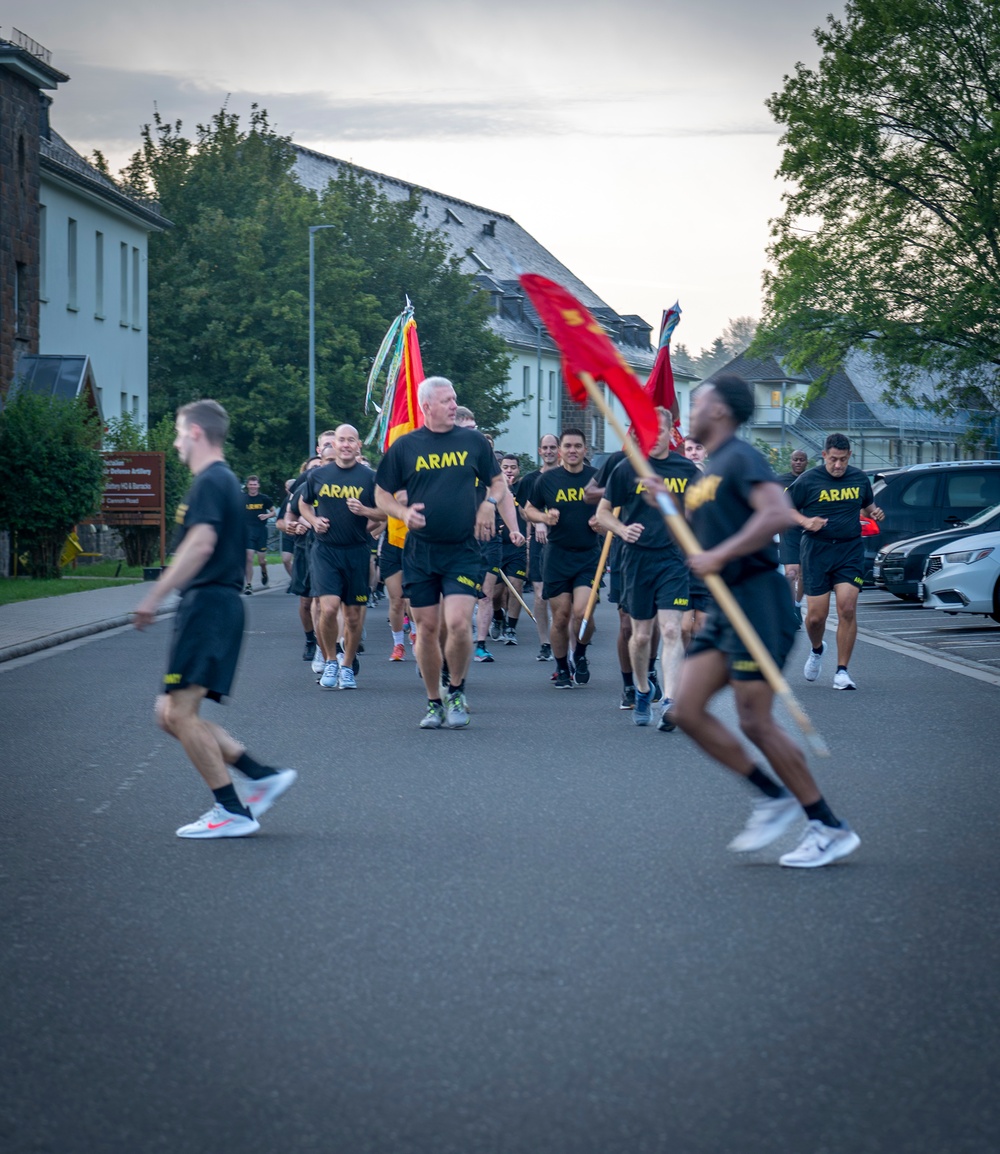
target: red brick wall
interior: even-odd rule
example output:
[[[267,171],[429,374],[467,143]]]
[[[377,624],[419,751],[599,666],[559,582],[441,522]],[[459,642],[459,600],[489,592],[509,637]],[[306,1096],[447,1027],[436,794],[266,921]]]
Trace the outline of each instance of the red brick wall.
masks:
[[[39,292],[39,147],[41,116],[40,93],[36,86],[0,66],[0,395],[5,395],[13,379],[17,362],[22,354],[38,352]],[[21,304],[19,318],[15,310],[15,285],[18,263],[23,266],[20,290]]]

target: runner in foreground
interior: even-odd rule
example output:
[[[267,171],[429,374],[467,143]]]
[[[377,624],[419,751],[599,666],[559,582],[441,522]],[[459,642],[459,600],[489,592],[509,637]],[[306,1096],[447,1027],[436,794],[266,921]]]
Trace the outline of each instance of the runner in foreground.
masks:
[[[827,865],[853,852],[861,842],[857,834],[834,815],[808,769],[804,754],[772,717],[773,692],[723,614],[713,602],[704,630],[693,640],[683,666],[678,694],[668,715],[708,754],[747,780],[760,794],[743,831],[729,844],[733,851],[756,851],[772,843],[805,813],[809,827],[797,848],[779,858],[783,866],[808,868]],[[703,478],[688,484],[685,505],[695,533],[705,551],[687,560],[694,574],[720,573],[780,668],[792,647],[796,625],[788,584],[779,571],[774,535],[793,522],[788,500],[762,455],[735,434],[753,413],[753,397],[743,380],[725,374],[702,387],[696,395],[691,416],[691,434],[706,446],[709,458]],[[738,737],[708,710],[709,701],[728,684],[733,688],[742,733],[762,752],[783,786],[757,766]],[[645,482],[652,491],[666,491],[657,478]]]
[[[223,447],[230,419],[216,401],[201,400],[178,409],[174,447],[196,478],[178,512],[182,535],[171,562],[134,612],[134,625],[140,630],[154,623],[158,606],[174,590],[181,592],[163,691],[156,701],[156,717],[161,728],[181,742],[185,752],[214,795],[215,803],[201,818],[176,830],[178,837],[203,839],[246,836],[260,829],[258,819],[296,780],[296,771],[260,765],[221,727],[198,716],[205,697],[219,701],[230,692],[242,644],[244,613],[240,593],[243,586],[245,551],[245,495],[224,459]],[[232,766],[241,776],[241,790],[238,794],[226,766]]]

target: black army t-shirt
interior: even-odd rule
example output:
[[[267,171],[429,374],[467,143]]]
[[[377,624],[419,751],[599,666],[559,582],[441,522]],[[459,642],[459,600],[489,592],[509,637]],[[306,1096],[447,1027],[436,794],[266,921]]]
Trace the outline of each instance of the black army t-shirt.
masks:
[[[746,442],[734,436],[713,452],[706,464],[705,474],[687,485],[685,504],[688,519],[701,546],[707,551],[738,532],[754,512],[748,498],[755,485],[768,482],[776,483],[775,475],[761,454]],[[760,572],[777,569],[778,563],[777,546],[771,541],[753,553],[738,558],[726,565],[721,574],[726,584],[735,585]]]
[[[192,527],[201,524],[211,525],[217,536],[215,547],[207,562],[181,592],[212,585],[242,590],[244,583],[245,549],[244,534],[244,494],[235,475],[225,462],[218,461],[211,464],[196,476],[192,485],[176,514],[179,530],[173,545],[175,552]]]
[[[406,489],[409,506],[423,503],[422,513],[427,523],[422,529],[409,531],[425,541],[456,544],[474,537],[476,516],[481,501],[477,494],[477,484],[488,485],[501,472],[495,456],[484,436],[476,430],[456,427],[437,434],[424,426],[394,441],[379,465],[375,479],[378,486],[391,494]]]
[[[350,499],[356,499],[369,508],[374,506],[375,472],[366,465],[357,462],[345,469],[334,461],[314,469],[307,475],[301,494],[307,503],[314,506],[316,516],[329,519],[329,530],[325,533],[317,533],[315,539],[318,544],[335,547],[369,544],[366,517],[352,512],[346,503]]]
[[[606,489],[610,478],[615,469],[622,461],[626,459],[627,455],[623,450],[618,450],[609,454],[602,463],[595,476],[594,483],[598,488]]]
[[[644,497],[645,489],[629,460],[625,459],[618,463],[607,482],[604,495],[613,507],[620,507],[619,519],[626,525],[638,522],[643,525],[643,531],[638,540],[629,546],[650,549],[666,549],[674,546],[673,538],[658,507],[650,506]],[[700,470],[682,454],[672,452],[665,458],[649,460],[655,474],[661,478],[682,510],[687,486],[702,476]]]
[[[830,541],[844,541],[856,539],[861,536],[860,510],[872,504],[874,500],[870,479],[862,470],[848,466],[841,478],[831,476],[824,465],[819,465],[803,473],[788,490],[788,495],[794,506],[806,517],[827,517],[827,524],[816,532],[804,531],[804,537]]]
[[[557,524],[548,526],[548,542],[557,548],[576,551],[591,550],[598,544],[598,538],[588,524],[594,513],[594,507],[585,501],[584,494],[587,483],[597,472],[592,466],[584,465],[580,472],[572,473],[560,466],[540,475],[534,487],[530,503],[541,512],[556,508],[560,515]]]
[[[246,524],[251,528],[257,528],[264,524],[260,519],[260,514],[268,511],[274,507],[270,497],[262,493],[252,496],[248,493],[244,493],[245,501],[244,507]]]

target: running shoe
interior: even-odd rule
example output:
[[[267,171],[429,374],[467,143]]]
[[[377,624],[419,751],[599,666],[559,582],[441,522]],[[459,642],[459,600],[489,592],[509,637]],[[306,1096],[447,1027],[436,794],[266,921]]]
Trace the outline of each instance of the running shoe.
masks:
[[[576,683],[580,685],[586,685],[590,679],[589,665],[586,656],[580,658],[574,663],[573,676]]]
[[[303,652],[303,660],[311,662],[315,656],[317,645],[315,641],[306,640]]]
[[[341,690],[357,688],[357,684],[354,671],[350,667],[342,666],[340,672],[339,687]]]
[[[311,668],[314,673],[322,674],[325,670],[326,662],[321,650],[317,645],[312,659]]]
[[[494,640],[500,640],[504,633],[504,623],[503,618],[493,617],[490,624],[489,631],[490,638]]]
[[[484,643],[477,643],[475,648],[474,657],[475,661],[481,663],[492,663],[494,658]]]
[[[648,726],[651,721],[651,698],[652,690],[651,688],[645,692],[635,689],[635,704],[632,719],[633,723],[637,726]]]
[[[632,710],[635,706],[635,691],[634,684],[623,688],[620,706],[620,710]]]
[[[755,803],[744,828],[729,844],[728,849],[735,852],[749,852],[761,849],[770,844],[783,834],[802,814],[801,806],[794,797],[788,795],[778,798],[763,798]]]
[[[266,777],[254,780],[246,777],[237,770],[233,769],[233,778],[235,787],[243,805],[250,809],[256,818],[260,818],[297,780],[297,771],[286,768]]]
[[[827,865],[852,853],[860,844],[860,837],[847,825],[836,827],[830,827],[818,820],[812,820],[802,841],[795,849],[783,855],[778,862],[784,867],[813,868]]]
[[[446,724],[449,729],[462,728],[469,725],[470,720],[468,707],[464,693],[458,690],[450,690],[446,702]]]
[[[336,659],[326,662],[323,673],[319,681],[320,687],[324,689],[338,689],[340,682],[341,667]]]
[[[808,655],[804,665],[803,673],[806,680],[812,682],[817,680],[822,670],[823,657],[827,648],[827,643],[823,641],[821,647],[821,652],[817,654],[811,651]]]
[[[252,595],[252,586],[249,582],[245,584],[244,591],[244,595]],[[181,836],[197,836],[195,835],[178,835]],[[189,828],[187,827],[181,827],[184,828]]]
[[[656,670],[652,670],[647,674],[651,689],[651,704],[655,704],[661,701],[662,697],[662,691],[658,681]]]
[[[269,583],[268,571],[265,566],[261,566],[260,570],[261,578],[261,583],[262,587],[267,587]]]
[[[846,669],[839,669],[835,674],[833,681],[833,688],[836,690],[857,690],[856,685]]]
[[[551,645],[547,643],[541,645],[536,660],[540,662],[550,661],[553,660]]]
[[[557,670],[552,679],[555,688],[560,689],[568,689],[572,688],[574,684],[573,677],[569,672],[565,671]]]
[[[392,662],[402,662],[405,657],[405,649],[403,643],[393,644],[392,652],[389,660]]]
[[[184,838],[204,839],[247,836],[259,830],[260,824],[255,818],[233,813],[217,803],[196,821],[176,829],[176,836]]]
[[[445,726],[445,711],[442,705],[434,702],[429,701],[426,714],[419,724],[419,728],[424,729],[439,729]]]
[[[668,712],[672,703],[670,698],[665,698],[662,705],[660,719],[657,726],[658,732],[673,732],[676,728],[676,724],[668,717]]]
[[[518,644],[515,630],[510,625],[506,625],[503,631],[502,639],[507,646],[512,645],[516,646]]]

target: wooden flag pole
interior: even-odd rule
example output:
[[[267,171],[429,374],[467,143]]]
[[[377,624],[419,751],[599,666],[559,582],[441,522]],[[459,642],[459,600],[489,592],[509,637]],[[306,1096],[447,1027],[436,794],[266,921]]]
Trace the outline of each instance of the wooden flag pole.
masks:
[[[601,580],[608,558],[613,534],[608,531],[604,542],[584,616],[580,627],[578,639],[581,643],[595,607]],[[620,507],[615,507],[614,512],[616,517],[620,511]]]
[[[510,592],[517,600],[523,609],[534,622],[535,618],[533,614],[515,588],[513,584],[501,568],[499,574],[507,586]]]
[[[718,574],[706,574],[703,580],[773,691],[783,702],[812,750],[819,756],[829,757],[829,749],[794,696],[776,663],[727,585]],[[631,437],[627,436],[591,375],[580,372],[579,377],[594,404],[623,443],[623,448],[639,476],[654,477],[654,472]],[[688,523],[668,494],[660,494],[658,504],[670,531],[684,553],[689,556],[704,552]]]

